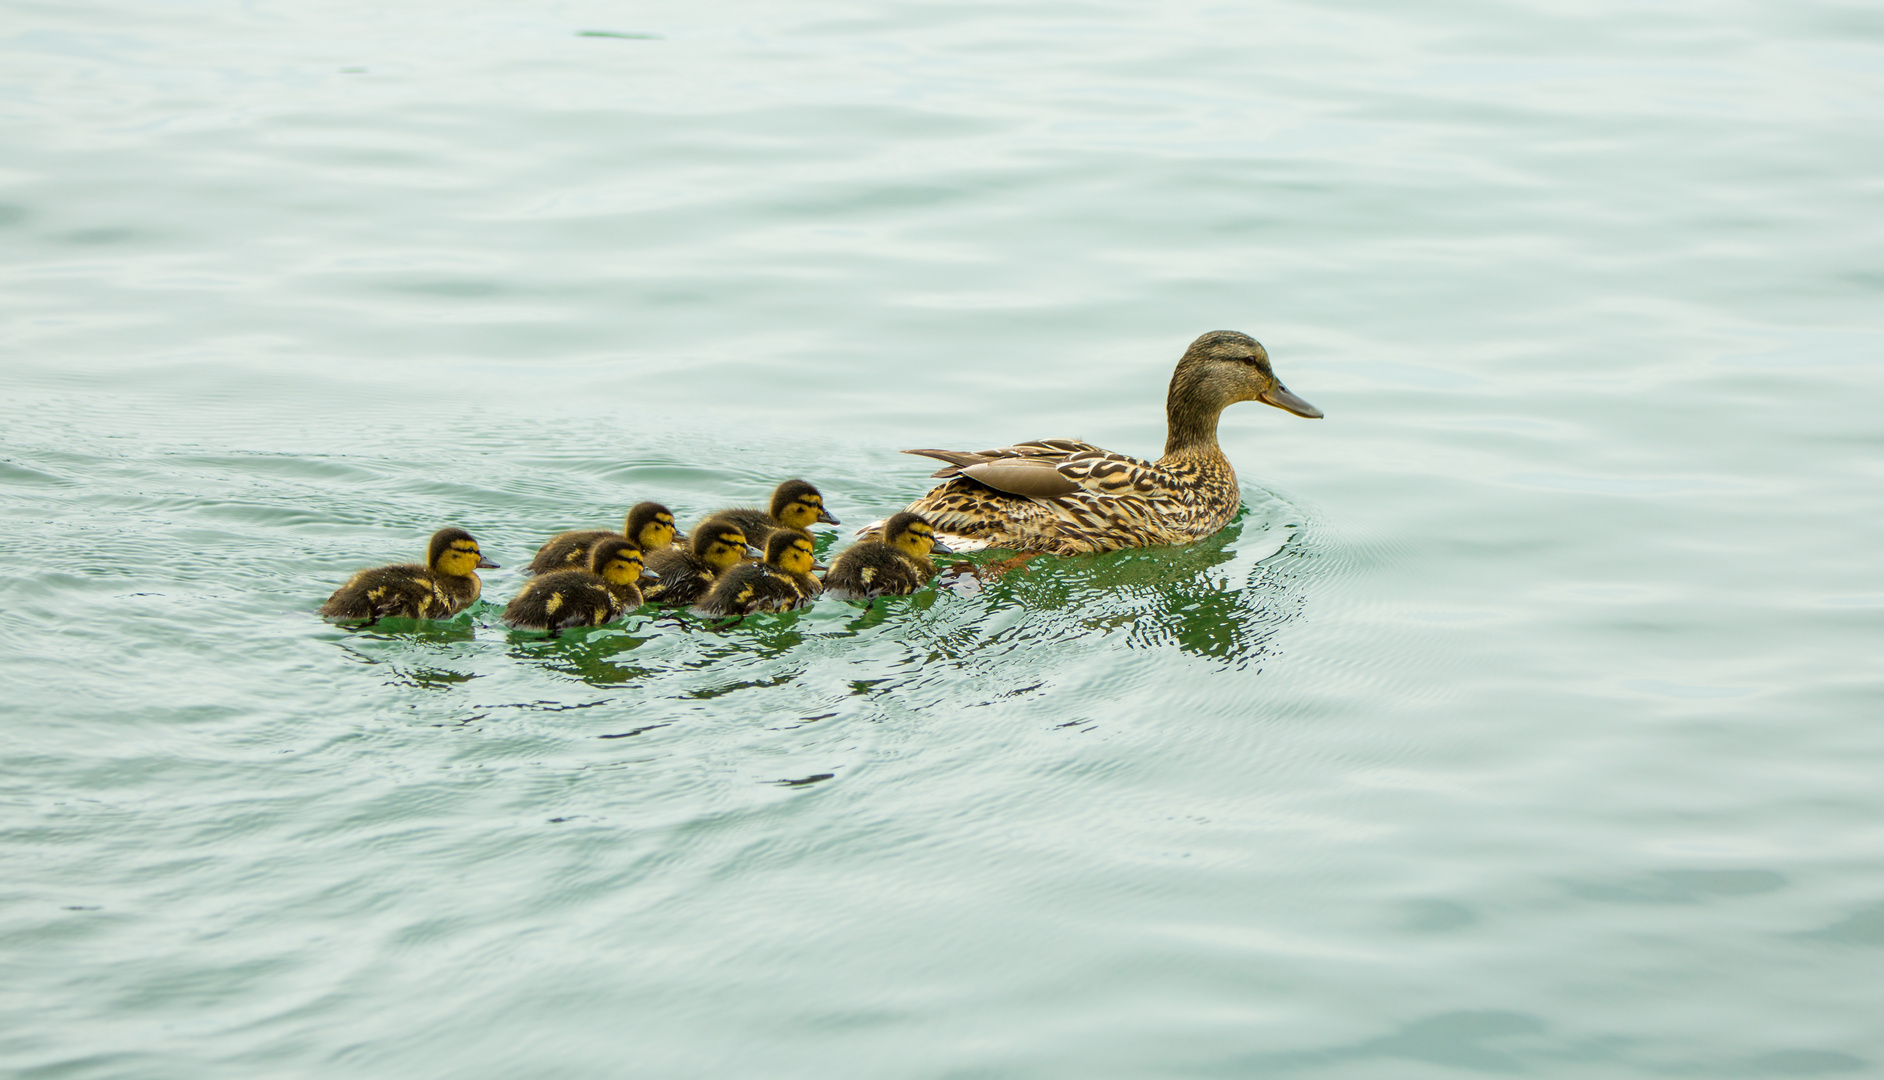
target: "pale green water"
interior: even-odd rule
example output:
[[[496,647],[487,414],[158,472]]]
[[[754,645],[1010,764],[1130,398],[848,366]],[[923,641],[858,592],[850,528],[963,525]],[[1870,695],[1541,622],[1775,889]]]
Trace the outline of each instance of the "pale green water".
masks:
[[[25,1077],[1692,1077],[1884,1075],[1884,571],[1884,185],[1884,17],[1862,5],[932,5],[203,3],[0,5],[0,614],[7,713],[0,767],[0,1073]],[[506,569],[485,575],[498,603],[541,538],[657,497],[689,517],[805,474],[851,525],[924,491],[928,466],[895,450],[1063,435],[1155,454],[1170,363],[1195,334],[1218,327],[1252,332],[1325,422],[1239,405],[1223,425],[1250,513],[1195,549],[1043,561],[983,592],[927,595],[866,615],[835,603],[717,634],[647,619],[554,642],[503,632],[490,608],[424,632],[344,632],[310,614],[350,569],[413,558],[439,524],[469,527]]]

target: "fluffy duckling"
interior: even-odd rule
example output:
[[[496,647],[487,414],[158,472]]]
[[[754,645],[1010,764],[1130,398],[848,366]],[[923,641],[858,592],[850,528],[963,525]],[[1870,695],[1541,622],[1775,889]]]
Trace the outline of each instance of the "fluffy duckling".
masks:
[[[750,508],[732,508],[719,511],[710,516],[728,518],[745,533],[754,544],[763,544],[774,529],[808,530],[815,523],[839,524],[839,520],[825,509],[821,494],[812,484],[800,479],[783,481],[774,491],[768,512]]]
[[[642,605],[641,578],[652,575],[646,570],[642,551],[629,540],[620,536],[593,544],[587,570],[558,570],[535,578],[510,602],[501,618],[512,628],[546,630],[553,638],[566,628],[596,626],[612,621]]]
[[[481,555],[478,544],[468,532],[457,528],[444,528],[432,535],[425,564],[399,564],[359,571],[333,593],[319,611],[324,618],[339,621],[366,620],[365,625],[375,625],[382,617],[448,619],[463,611],[481,596],[481,581],[475,570],[499,566]]]
[[[632,542],[647,556],[673,545],[676,535],[675,518],[671,511],[661,504],[649,501],[636,504],[627,512],[623,530],[618,533],[605,530],[581,530],[564,532],[552,538],[542,546],[526,569],[530,573],[545,573],[563,570],[579,570],[589,565],[590,551],[595,544],[606,539],[625,538]]]
[[[932,526],[919,515],[907,511],[891,516],[882,527],[882,539],[864,540],[845,550],[833,562],[822,583],[827,594],[844,600],[871,600],[879,596],[910,594],[924,587],[937,571],[929,556],[932,551],[949,552],[948,548],[937,540]]]
[[[658,578],[644,590],[649,602],[673,605],[689,605],[704,597],[717,577],[739,563],[748,546],[746,535],[730,518],[715,516],[700,523],[693,531],[689,551],[672,548],[654,553],[647,559],[648,567]]]
[[[692,609],[698,614],[713,616],[742,616],[759,611],[791,610],[815,598],[823,588],[810,572],[816,566],[812,539],[808,533],[794,529],[776,529],[768,536],[764,563],[743,563],[717,578],[707,596]]]

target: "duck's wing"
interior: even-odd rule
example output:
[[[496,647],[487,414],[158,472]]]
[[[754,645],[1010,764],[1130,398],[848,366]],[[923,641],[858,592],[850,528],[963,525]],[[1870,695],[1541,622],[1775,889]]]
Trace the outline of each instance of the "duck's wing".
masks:
[[[966,477],[1003,493],[1044,501],[1079,495],[1110,496],[1145,494],[1171,487],[1171,477],[1153,463],[1068,440],[1051,440],[1002,449],[1007,450],[1043,450],[1054,443],[1053,452],[1021,453],[1001,456],[928,451],[907,451],[935,456],[946,453],[961,459],[935,475]]]
[[[1048,463],[1087,453],[1107,453],[1100,448],[1079,440],[1067,439],[1044,439],[1020,443],[1010,446],[975,452],[928,449],[909,449],[901,452],[930,457],[949,463],[931,475],[938,478],[951,477],[970,467],[998,461]]]

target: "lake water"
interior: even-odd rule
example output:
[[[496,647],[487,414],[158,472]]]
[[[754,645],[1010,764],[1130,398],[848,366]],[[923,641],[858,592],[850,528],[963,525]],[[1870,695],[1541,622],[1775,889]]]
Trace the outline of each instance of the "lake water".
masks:
[[[1744,1077],[1884,1075],[1884,185],[1884,15],[1849,3],[861,4],[81,2],[0,7],[0,696],[0,1073],[26,1078],[481,1077]],[[1325,421],[1239,404],[1222,424],[1248,511],[1195,547],[1037,561],[1001,580],[859,609],[835,603],[714,633],[684,618],[645,618],[548,642],[496,622],[536,544],[560,528],[607,526],[643,497],[692,517],[805,475],[850,529],[926,491],[931,464],[896,452],[1063,435],[1155,455],[1170,365],[1195,335],[1246,330]],[[414,559],[443,524],[468,527],[497,561],[480,606],[451,623],[346,631],[312,611],[353,568]]]

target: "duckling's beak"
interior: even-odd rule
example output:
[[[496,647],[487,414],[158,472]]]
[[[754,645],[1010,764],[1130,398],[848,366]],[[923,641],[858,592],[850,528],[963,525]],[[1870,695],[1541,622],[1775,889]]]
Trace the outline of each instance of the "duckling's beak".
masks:
[[[748,543],[745,549],[745,554],[749,557],[756,559],[763,559],[765,554],[763,549],[753,544]]]
[[[640,580],[646,581],[659,580],[659,574],[651,569],[644,566],[643,570],[640,576]]]
[[[829,567],[826,565],[814,560],[811,566],[811,571],[818,572],[828,571]]]
[[[840,524],[840,521],[826,509],[820,507],[820,512],[817,520],[822,523],[826,523],[834,525]]]
[[[932,552],[946,554],[953,554],[955,553],[939,536],[932,538]]]
[[[499,565],[480,553],[480,557],[476,568],[485,569],[494,569],[501,568]]]
[[[1258,396],[1258,400],[1305,418],[1323,418],[1323,412],[1290,391],[1277,380],[1271,389]]]

